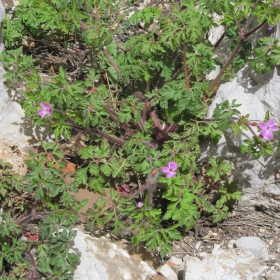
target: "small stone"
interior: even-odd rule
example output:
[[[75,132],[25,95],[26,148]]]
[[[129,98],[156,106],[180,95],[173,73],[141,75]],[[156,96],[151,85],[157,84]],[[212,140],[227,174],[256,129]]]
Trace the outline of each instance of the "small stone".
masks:
[[[269,280],[280,280],[280,272],[276,273],[274,273],[266,275],[266,279]]]
[[[232,280],[251,279],[260,279],[261,273],[267,268],[260,265],[254,256],[251,252],[243,249],[231,249],[227,251],[220,255],[216,255],[210,254],[204,259],[202,261],[197,258],[193,257],[189,257],[186,261],[185,266],[185,276],[184,280],[207,280],[211,279],[215,280],[222,279]]]
[[[174,256],[170,258],[169,261],[175,264],[175,265],[179,265],[183,262],[182,259]]]
[[[278,254],[274,252],[274,253],[269,254],[270,261],[276,261],[278,259],[279,255]],[[277,265],[279,265],[278,262]]]
[[[268,261],[269,259],[268,251],[263,241],[257,237],[243,237],[236,240],[237,249],[238,248],[240,248],[248,250],[252,252],[258,260]]]
[[[223,254],[225,251],[222,249],[220,244],[214,244],[214,249],[212,250],[212,254],[217,256]]]
[[[228,248],[231,249],[233,249],[236,243],[236,240],[230,240],[228,244]]]
[[[218,238],[218,234],[217,233],[213,233],[211,237],[212,238],[217,239]]]
[[[201,245],[201,241],[200,241],[195,245],[195,249],[198,250],[199,249]]]
[[[208,256],[209,255],[205,252],[202,252],[198,255],[202,258],[204,258]]]
[[[176,273],[166,264],[165,264],[160,268],[159,272],[165,277],[169,280],[177,280],[178,278]]]

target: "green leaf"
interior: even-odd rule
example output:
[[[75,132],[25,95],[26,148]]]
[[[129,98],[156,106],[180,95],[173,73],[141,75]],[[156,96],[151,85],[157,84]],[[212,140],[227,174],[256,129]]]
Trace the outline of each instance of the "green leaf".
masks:
[[[89,181],[89,183],[90,189],[94,190],[94,191],[99,193],[103,195],[105,195],[106,194],[104,188],[103,189],[103,184],[100,182],[98,178],[95,178],[91,177]]]
[[[108,164],[104,163],[105,164],[102,164],[100,168],[101,172],[105,173],[104,174],[104,175],[109,176],[110,176],[112,171],[110,166]]]

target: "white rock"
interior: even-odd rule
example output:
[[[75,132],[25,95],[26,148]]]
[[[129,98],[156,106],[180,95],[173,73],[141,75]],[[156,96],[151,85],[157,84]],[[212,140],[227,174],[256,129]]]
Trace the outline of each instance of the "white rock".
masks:
[[[179,265],[184,261],[182,259],[174,256],[173,256],[168,260],[171,262],[175,264],[175,265]]]
[[[216,43],[220,38],[223,34],[225,30],[225,27],[221,25],[218,25],[220,26],[210,28],[209,32],[208,33],[208,39],[211,43],[214,46]],[[213,15],[214,21],[218,24],[223,17],[215,13]]]
[[[259,238],[257,237],[242,237],[236,240],[236,244],[237,248],[240,248],[248,250],[254,254],[254,255],[258,260],[267,261],[270,259],[269,256],[269,254],[264,242]]]
[[[208,253],[204,252],[200,252],[199,255],[201,258],[204,258],[208,256]]]
[[[222,249],[220,244],[214,244],[214,249],[212,250],[212,254],[216,256],[218,256],[224,253],[226,251]]]
[[[228,243],[228,248],[231,249],[233,248],[236,242],[236,240],[230,240]]]
[[[201,245],[201,241],[197,242],[197,244],[195,245],[195,249],[198,250],[199,249]]]
[[[128,252],[120,248],[105,237],[97,238],[91,236],[82,232],[77,228],[77,235],[74,240],[75,248],[78,248],[81,253],[81,264],[76,268],[73,280],[114,280],[118,279],[127,280],[145,280],[147,276],[152,276],[157,273],[146,263],[140,260],[133,259],[128,253]]]
[[[221,68],[219,65],[215,65],[215,70],[213,70],[208,74],[206,74],[206,80],[213,80],[217,77],[220,72]]]
[[[177,274],[173,271],[169,265],[165,264],[160,268],[159,272],[165,277],[169,280],[178,280]]]
[[[3,6],[2,1],[0,1],[0,24],[5,16],[5,10]],[[2,50],[3,44],[2,31],[2,27],[0,27],[1,28],[0,37],[1,50]]]
[[[261,273],[267,267],[262,267],[257,261],[252,253],[248,251],[241,249],[231,249],[220,255],[215,255],[211,254],[201,261],[197,258],[193,257],[186,258],[185,269],[185,276],[184,280],[242,280],[246,279],[247,280],[260,279]]]
[[[279,273],[274,273],[266,275],[266,279],[269,280],[280,280],[280,273],[278,272]]]
[[[262,158],[256,160],[247,154],[242,154],[240,147],[245,139],[252,139],[253,134],[249,131],[242,131],[235,139],[232,131],[230,130],[225,132],[223,136],[217,145],[205,142],[201,147],[202,152],[201,161],[209,161],[209,157],[214,157],[229,161],[233,166],[232,171],[233,179],[238,180],[239,186],[242,191],[242,201],[238,203],[236,209],[244,211],[254,210],[257,208],[277,217],[280,217],[279,211],[280,205],[279,197],[280,195],[280,184],[279,180],[275,180],[276,173],[278,172],[277,164],[280,153],[276,151],[273,155],[264,159]],[[252,78],[252,72],[247,65],[238,74],[236,78],[232,81],[221,85],[212,104],[211,103],[206,117],[211,118],[217,103],[220,103],[226,100],[230,101],[237,99],[236,103],[243,105],[238,108],[242,115],[250,114],[250,120],[260,122],[264,120],[266,111],[270,111],[270,115],[279,126],[280,122],[280,76],[277,69],[262,77],[262,81],[259,85]],[[258,134],[256,126],[252,129]]]

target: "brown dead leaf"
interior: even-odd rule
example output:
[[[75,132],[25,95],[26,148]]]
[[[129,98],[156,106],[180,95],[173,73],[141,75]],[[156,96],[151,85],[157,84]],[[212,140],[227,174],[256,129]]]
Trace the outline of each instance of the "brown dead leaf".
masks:
[[[67,173],[74,174],[76,170],[76,164],[75,164],[71,162],[67,162],[67,163],[66,167],[62,168],[61,167],[61,171],[64,173]]]

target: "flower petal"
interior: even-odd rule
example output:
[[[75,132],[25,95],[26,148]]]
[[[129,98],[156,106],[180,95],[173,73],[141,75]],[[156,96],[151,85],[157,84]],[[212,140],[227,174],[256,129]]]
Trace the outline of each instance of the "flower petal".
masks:
[[[137,205],[140,209],[143,205],[143,204],[140,200]]]
[[[268,139],[272,139],[273,137],[273,135],[271,131],[269,130],[263,130],[261,133],[262,136]]]
[[[43,109],[45,109],[47,105],[46,103],[42,101],[40,104],[41,105]]]
[[[171,170],[167,167],[162,167],[162,172],[166,173],[170,171]]]
[[[277,126],[273,126],[269,128],[271,132],[272,131],[278,131],[278,127]]]
[[[46,110],[42,109],[44,110],[41,110],[37,113],[42,117],[40,118],[44,118],[45,117],[47,113]]]
[[[176,170],[178,168],[178,164],[174,162],[169,162],[168,165],[169,169],[174,170]]]
[[[274,120],[273,119],[269,119],[267,122],[267,124],[270,128],[270,126],[274,126]]]
[[[259,124],[259,127],[262,129],[267,129],[267,124],[263,122]]]
[[[177,172],[173,171],[169,171],[166,175],[167,178],[171,178],[175,176],[176,176]]]

